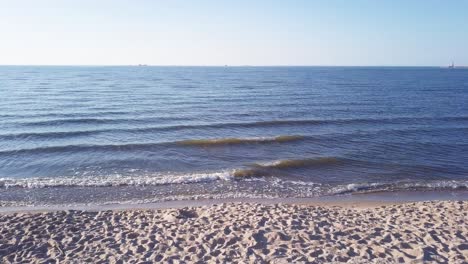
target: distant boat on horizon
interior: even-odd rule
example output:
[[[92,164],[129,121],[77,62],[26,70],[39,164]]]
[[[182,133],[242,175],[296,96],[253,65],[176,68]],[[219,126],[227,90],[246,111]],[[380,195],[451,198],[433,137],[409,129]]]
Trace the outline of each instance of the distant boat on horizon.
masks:
[[[452,64],[447,67],[449,69],[468,69],[468,66],[456,66],[453,61]]]

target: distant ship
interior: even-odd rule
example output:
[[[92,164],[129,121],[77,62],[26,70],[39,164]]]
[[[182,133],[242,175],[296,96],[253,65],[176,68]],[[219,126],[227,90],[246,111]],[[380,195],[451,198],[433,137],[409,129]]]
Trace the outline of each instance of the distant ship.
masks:
[[[453,61],[452,64],[447,67],[449,69],[468,69],[468,66],[456,66]]]

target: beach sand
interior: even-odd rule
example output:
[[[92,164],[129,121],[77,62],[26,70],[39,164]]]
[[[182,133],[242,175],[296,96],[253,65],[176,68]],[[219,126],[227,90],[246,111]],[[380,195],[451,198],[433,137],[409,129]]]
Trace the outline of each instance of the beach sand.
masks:
[[[150,263],[154,262],[189,263],[195,262],[212,263],[299,263],[303,262],[314,263],[424,263],[468,263],[468,203],[464,201],[424,202],[357,206],[348,204],[343,206],[316,204],[285,204],[229,203],[172,209],[85,211],[72,210],[48,212],[0,213],[0,263],[6,263]]]

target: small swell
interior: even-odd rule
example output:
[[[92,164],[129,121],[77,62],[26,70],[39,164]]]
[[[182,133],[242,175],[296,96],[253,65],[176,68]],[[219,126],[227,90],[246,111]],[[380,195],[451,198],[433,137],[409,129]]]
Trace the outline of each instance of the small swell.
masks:
[[[4,114],[0,115],[0,117],[13,118],[17,119],[26,118],[52,118],[54,117],[59,119],[63,119],[77,117],[89,117],[109,115],[113,116],[118,115],[124,115],[129,113],[125,111],[109,111],[87,112],[77,112],[65,113],[61,112],[57,113],[53,112],[45,113],[26,113],[25,115],[24,111],[22,111],[18,113],[20,114],[14,112],[9,114]]]
[[[229,145],[242,144],[250,144],[255,143],[259,144],[272,143],[278,143],[289,142],[299,140],[305,138],[302,136],[277,136],[279,137],[266,138],[231,138],[207,140],[188,140],[172,142],[159,142],[119,144],[93,145],[79,144],[81,145],[69,145],[51,146],[32,148],[0,151],[0,156],[5,155],[33,154],[46,153],[60,153],[82,151],[132,151],[153,149],[160,146],[169,146],[173,145],[184,146],[192,146],[203,147]],[[46,133],[42,136],[47,137],[51,136],[60,137],[64,137],[69,136],[70,132],[57,132],[55,133]],[[87,135],[94,132],[82,131],[71,133],[76,136]],[[18,136],[26,137],[31,136],[27,134],[19,135]]]
[[[52,132],[30,132],[11,134],[6,134],[0,135],[0,139],[8,140],[15,139],[51,139],[64,138],[93,135],[101,132],[98,130],[90,130],[88,131],[84,130],[82,131],[68,131],[60,132],[62,131]]]
[[[20,137],[32,137],[43,138],[59,136],[62,137],[96,133],[107,132],[111,133],[120,132],[145,133],[165,131],[179,131],[197,129],[216,129],[239,128],[254,128],[286,126],[328,125],[327,124],[339,125],[352,124],[356,123],[359,124],[404,123],[426,121],[467,121],[468,117],[463,116],[461,117],[453,117],[431,118],[426,117],[414,118],[409,118],[401,117],[397,118],[367,119],[334,119],[322,120],[318,119],[314,120],[307,119],[303,120],[276,120],[252,122],[207,123],[195,124],[180,124],[156,126],[125,128],[109,128],[95,129],[83,131],[74,131],[54,132],[30,132],[15,134],[0,134],[0,138],[5,139],[10,139]],[[162,117],[156,118],[88,118],[68,119],[70,118],[18,123],[24,126],[30,126],[34,127],[39,126],[56,126],[77,124],[88,125],[115,124],[127,123],[140,124],[146,124],[158,121],[188,121],[188,118]],[[203,142],[188,141],[184,143],[196,145]]]
[[[335,157],[321,157],[319,158],[304,159],[290,160],[281,160],[269,163],[264,163],[262,164],[256,163],[251,166],[251,168],[245,169],[240,169],[235,171],[234,174],[235,177],[249,177],[268,176],[273,174],[276,172],[283,170],[296,169],[314,167],[333,166],[339,164],[344,161]]]
[[[117,123],[121,120],[111,119],[89,118],[78,118],[76,119],[57,119],[40,121],[26,122],[22,123],[23,126],[57,126],[61,125],[78,124],[85,124],[90,125],[90,124],[94,125],[101,124],[112,124]]]
[[[154,142],[152,143],[140,143],[118,144],[110,144],[96,145],[86,144],[70,145],[48,146],[42,147],[0,151],[0,156],[32,154],[57,153],[70,153],[75,152],[98,151],[128,151],[151,150],[161,146],[173,144],[173,142]]]
[[[179,145],[196,146],[207,147],[212,146],[227,145],[250,144],[273,143],[281,143],[295,141],[300,140],[304,138],[303,136],[292,135],[286,136],[269,137],[247,138],[231,138],[211,139],[207,139],[185,140],[177,142]]]
[[[140,123],[145,124],[153,122],[166,121],[187,121],[187,118],[179,117],[142,117],[134,118],[130,117],[114,118],[82,118],[62,118],[45,120],[35,121],[26,121],[17,123],[23,126],[34,127],[50,126],[71,125],[82,125],[80,124],[89,125],[113,124],[130,123]]]

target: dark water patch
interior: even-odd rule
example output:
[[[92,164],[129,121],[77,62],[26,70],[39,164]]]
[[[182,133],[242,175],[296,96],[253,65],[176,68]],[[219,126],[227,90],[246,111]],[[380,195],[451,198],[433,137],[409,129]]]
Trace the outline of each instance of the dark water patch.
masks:
[[[252,85],[242,85],[238,86],[233,87],[237,89],[250,90],[255,89],[256,87]]]
[[[280,80],[265,80],[263,81],[262,82],[262,83],[267,84],[281,84],[284,82]]]

